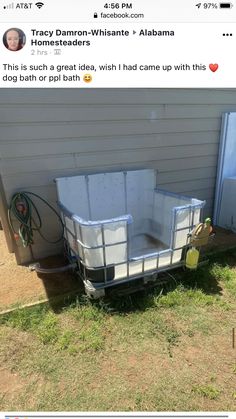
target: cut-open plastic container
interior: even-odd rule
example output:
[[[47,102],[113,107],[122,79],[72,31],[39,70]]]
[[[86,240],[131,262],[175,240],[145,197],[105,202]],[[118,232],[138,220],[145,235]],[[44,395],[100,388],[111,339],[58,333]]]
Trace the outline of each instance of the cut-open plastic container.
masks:
[[[161,271],[168,270],[183,264],[182,257],[183,249],[188,241],[188,235],[200,220],[201,214],[205,201],[183,196],[164,190],[156,188],[156,171],[148,169],[142,170],[102,173],[59,178],[56,179],[57,190],[60,208],[65,227],[65,238],[71,258],[77,260],[79,272],[84,282],[86,292],[92,297],[97,298],[105,294],[105,289],[112,286],[139,278],[149,278]]]

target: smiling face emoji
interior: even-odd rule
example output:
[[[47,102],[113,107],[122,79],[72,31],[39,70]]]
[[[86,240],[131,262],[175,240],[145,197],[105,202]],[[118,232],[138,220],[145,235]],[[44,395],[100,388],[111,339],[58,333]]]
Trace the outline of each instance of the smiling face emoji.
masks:
[[[87,83],[90,83],[92,80],[92,75],[90,74],[85,74],[83,77],[83,81]]]

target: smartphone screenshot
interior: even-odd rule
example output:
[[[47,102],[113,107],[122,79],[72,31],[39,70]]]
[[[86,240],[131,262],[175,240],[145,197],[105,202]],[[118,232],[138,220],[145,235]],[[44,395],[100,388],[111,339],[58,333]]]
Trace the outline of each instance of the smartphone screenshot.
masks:
[[[108,1],[48,0],[24,2],[0,0],[0,366],[0,419],[77,418],[94,417],[213,418],[234,418],[236,409],[236,132],[236,58],[236,1],[199,2],[192,0],[148,0]]]

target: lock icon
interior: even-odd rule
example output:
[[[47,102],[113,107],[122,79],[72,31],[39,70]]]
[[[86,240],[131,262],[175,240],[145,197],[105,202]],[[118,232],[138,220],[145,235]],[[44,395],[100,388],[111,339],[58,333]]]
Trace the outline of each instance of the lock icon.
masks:
[[[98,15],[95,11],[94,16],[94,18],[98,18]]]

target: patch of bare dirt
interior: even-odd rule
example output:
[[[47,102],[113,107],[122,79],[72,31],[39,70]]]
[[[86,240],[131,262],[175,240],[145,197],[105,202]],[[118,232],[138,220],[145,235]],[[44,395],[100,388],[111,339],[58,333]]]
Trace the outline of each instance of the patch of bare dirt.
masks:
[[[17,393],[23,388],[25,384],[24,381],[17,373],[9,371],[8,369],[2,368],[0,370],[0,378],[1,376],[0,385],[0,394],[4,395],[8,394]]]
[[[203,247],[203,249],[202,249],[204,253],[210,252],[214,252],[222,250],[236,246],[236,234],[231,231],[232,230],[227,230],[220,227],[214,227],[215,236],[212,240],[210,237],[208,245]]]
[[[183,335],[178,344],[173,346],[171,358],[168,353],[164,353],[159,341],[157,341],[155,353],[153,347],[133,348],[133,353],[129,353],[119,350],[100,358],[100,369],[95,375],[91,390],[107,388],[118,383],[125,388],[129,389],[130,394],[139,391],[143,394],[149,394],[154,401],[154,392],[161,398],[164,392],[176,405],[176,409],[171,405],[171,410],[185,410],[185,404],[193,399],[197,409],[203,411],[226,410],[235,410],[236,406],[234,395],[236,391],[236,377],[235,373],[236,353],[232,346],[230,331],[208,337],[198,333],[192,338]],[[219,396],[215,399],[194,394],[193,390],[195,386],[207,386],[215,388],[219,391]],[[175,399],[174,395],[175,391],[185,395],[183,401]]]
[[[43,299],[52,298],[61,294],[69,293],[80,288],[79,280],[71,272],[67,272],[58,274],[38,274],[35,272],[31,272],[28,267],[17,265],[14,254],[10,254],[8,251],[3,231],[0,231],[0,312],[15,305],[21,305],[38,301]],[[43,267],[56,267],[66,263],[63,259],[63,257],[51,257],[40,261]]]

